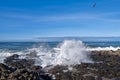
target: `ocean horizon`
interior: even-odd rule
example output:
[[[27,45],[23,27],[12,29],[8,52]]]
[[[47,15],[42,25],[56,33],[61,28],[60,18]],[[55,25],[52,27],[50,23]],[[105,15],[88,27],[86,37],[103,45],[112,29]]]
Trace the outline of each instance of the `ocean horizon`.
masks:
[[[2,40],[1,38],[0,42],[60,42],[64,40],[78,40],[85,41],[90,42],[88,41],[92,42],[91,41],[97,42],[97,41],[101,42],[106,41],[120,41],[120,37],[73,37],[69,36],[71,37],[39,37],[27,39],[8,39]]]

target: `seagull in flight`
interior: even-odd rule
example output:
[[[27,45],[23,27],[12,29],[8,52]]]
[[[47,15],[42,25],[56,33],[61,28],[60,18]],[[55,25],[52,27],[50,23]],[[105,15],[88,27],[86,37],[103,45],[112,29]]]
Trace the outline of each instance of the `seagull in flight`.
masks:
[[[96,7],[96,3],[95,2],[92,6],[94,9]]]

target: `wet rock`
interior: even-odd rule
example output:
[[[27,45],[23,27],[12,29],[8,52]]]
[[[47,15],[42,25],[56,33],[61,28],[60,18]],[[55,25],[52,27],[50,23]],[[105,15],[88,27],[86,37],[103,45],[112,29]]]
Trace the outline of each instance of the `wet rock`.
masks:
[[[10,62],[19,58],[19,55],[17,54],[12,54],[14,55],[7,57],[8,58],[4,59],[4,63],[9,64],[9,62]]]
[[[9,69],[9,67],[2,63],[0,63],[0,71],[3,71]]]
[[[51,78],[53,77],[48,74],[47,75],[45,71],[44,73],[41,69],[43,68],[41,66],[37,66],[33,64],[35,63],[34,59],[19,59],[19,55],[15,55],[17,54],[13,55],[9,57],[8,57],[4,60],[5,64],[1,63],[0,64],[0,80],[54,80]]]
[[[56,65],[48,71],[48,73],[43,71],[42,67],[40,66],[35,66],[34,63],[34,59],[29,59],[31,58],[25,59],[19,59],[19,56],[15,55],[7,58],[3,61],[7,64],[6,65],[1,63],[0,66],[0,80],[2,79],[7,80],[52,80],[52,73],[55,76],[56,80],[119,80],[120,78],[120,52],[119,50],[117,51],[92,51],[91,53],[91,57],[94,61],[94,63],[84,63],[73,65],[70,66],[71,67],[72,67],[72,70],[69,70],[68,68],[69,66]],[[35,56],[37,55],[33,55],[31,56]],[[14,67],[16,68],[13,68]]]
[[[31,70],[36,72],[40,72],[42,68],[41,66],[37,66],[33,65],[35,66],[31,66],[30,69]]]
[[[15,54],[11,56],[6,58],[4,61],[4,63],[8,65],[9,66],[17,68],[23,68],[28,67],[34,65],[35,62],[34,59],[19,59],[19,55]]]
[[[0,71],[0,80],[53,80],[51,76],[50,77],[48,73],[47,75],[44,71],[44,73],[40,71],[39,71],[40,68],[41,70],[41,67],[37,66],[35,67],[34,65],[34,69],[31,71],[28,69],[23,68],[21,69],[17,68],[15,71],[10,71],[11,68],[5,68],[5,70],[4,71]],[[5,65],[3,63],[1,68],[7,66]],[[40,72],[33,71],[36,70],[37,70]]]
[[[53,68],[50,70],[49,71],[55,75],[57,80],[115,80],[119,80],[120,74],[120,53],[119,49],[118,51],[114,51],[110,50],[112,51],[92,51],[91,53],[91,57],[93,61],[94,59],[94,63],[85,63],[77,64],[72,66],[73,70],[65,72],[62,71],[67,69],[67,66],[58,66],[58,65]],[[70,79],[68,77],[68,76],[72,78]],[[91,74],[93,75],[90,75]]]
[[[85,76],[84,75],[83,80],[95,80],[95,77],[93,76]]]
[[[113,78],[110,80],[120,80],[120,77],[115,77],[117,78]]]
[[[63,70],[67,70],[68,69],[67,66],[62,66],[58,65],[48,71],[53,74],[59,73],[63,73]]]
[[[27,58],[32,58],[37,57],[37,52],[34,50],[32,51],[28,54],[25,55],[29,57]]]
[[[34,63],[34,60],[30,59],[26,60],[28,59],[17,59],[19,60],[12,61],[8,64],[7,65],[12,67],[19,68],[23,68],[28,67],[34,65],[35,61]]]
[[[101,76],[97,75],[99,76],[96,76],[96,80],[103,80]]]

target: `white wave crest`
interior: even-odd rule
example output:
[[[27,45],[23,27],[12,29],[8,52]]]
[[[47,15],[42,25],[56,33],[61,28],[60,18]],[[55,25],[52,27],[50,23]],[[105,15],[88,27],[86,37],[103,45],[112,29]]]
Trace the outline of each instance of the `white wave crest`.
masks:
[[[9,51],[4,51],[0,52],[0,63],[1,63],[5,62],[3,61],[6,57],[13,56],[11,55],[16,54],[21,55],[20,58],[24,58],[23,57],[25,58],[25,53],[21,52],[13,52],[13,53]]]
[[[86,46],[81,42],[83,41],[77,40],[66,40],[61,43],[55,48],[48,48],[48,45],[47,47],[42,45],[36,48],[27,49],[27,52],[17,52],[13,53],[7,52],[5,53],[4,51],[3,56],[2,54],[0,58],[3,60],[2,58],[4,58],[10,56],[14,54],[18,54],[21,55],[21,58],[30,58],[35,59],[36,65],[41,65],[43,67],[51,65],[69,65],[80,64],[82,62],[91,62],[93,61],[89,58],[89,54],[86,50]]]
[[[107,47],[98,47],[94,48],[86,47],[82,41],[78,40],[65,40],[56,47],[53,48],[49,48],[49,47],[45,45],[41,45],[38,47],[31,48],[26,50],[26,52],[22,51],[18,52],[11,52],[7,50],[6,52],[6,50],[0,51],[0,62],[4,62],[2,61],[7,57],[12,55],[15,54],[21,55],[20,58],[30,58],[35,59],[36,65],[41,65],[43,67],[51,65],[58,65],[56,64],[63,65],[70,65],[79,64],[83,62],[92,62],[92,61],[89,57],[90,54],[89,53],[90,51],[94,51],[97,50],[95,51],[107,50],[111,50],[115,51],[119,49],[120,49],[120,47],[111,47],[113,46]]]
[[[120,49],[120,47],[115,47],[109,46],[111,47],[101,47],[89,48],[85,49],[88,51],[106,51],[111,50],[116,51]]]
[[[82,62],[92,62],[89,57],[88,54],[88,52],[86,52],[86,48],[84,44],[83,45],[82,41],[78,40],[66,40],[59,46],[61,47],[57,48],[58,52],[57,50],[57,55],[54,61],[55,64],[60,64],[61,65],[62,64],[67,65],[80,64]]]
[[[49,50],[46,48],[42,46],[41,46],[38,48],[33,48],[29,50],[35,52],[36,52],[37,57],[35,57],[36,63],[38,65],[40,65],[44,67],[50,65],[67,65],[80,64],[82,62],[91,62],[93,61],[89,58],[89,54],[86,50],[86,49],[85,45],[81,42],[83,41],[77,40],[78,41],[74,40],[65,40],[64,42],[59,44],[56,48],[49,49]]]

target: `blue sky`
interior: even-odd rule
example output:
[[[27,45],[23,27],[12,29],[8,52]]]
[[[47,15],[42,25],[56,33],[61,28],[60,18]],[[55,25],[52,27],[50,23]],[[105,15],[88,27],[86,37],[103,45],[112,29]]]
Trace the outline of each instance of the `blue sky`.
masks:
[[[120,0],[0,0],[0,39],[3,40],[22,39],[33,39],[37,37],[54,37],[73,36],[120,36]],[[94,8],[91,6],[95,3],[96,3],[96,7]]]

